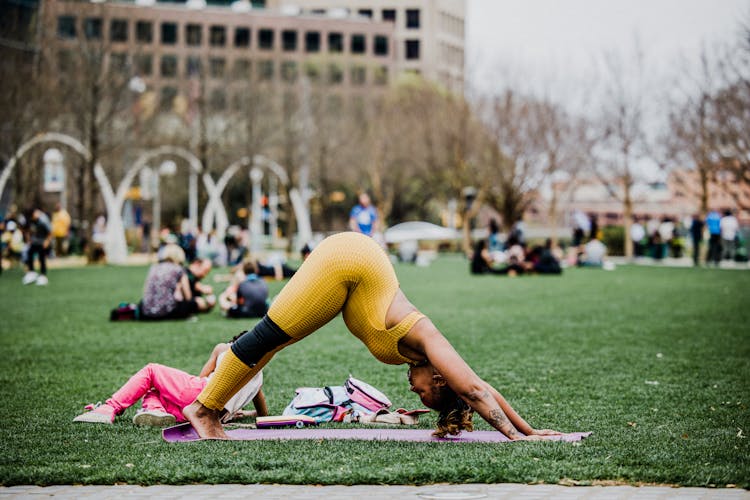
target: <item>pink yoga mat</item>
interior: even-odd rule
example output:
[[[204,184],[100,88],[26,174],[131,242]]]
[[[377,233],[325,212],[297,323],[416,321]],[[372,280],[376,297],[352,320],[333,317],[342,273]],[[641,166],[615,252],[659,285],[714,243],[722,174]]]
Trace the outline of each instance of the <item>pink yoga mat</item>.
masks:
[[[464,432],[459,437],[437,438],[433,437],[431,429],[382,429],[372,428],[342,429],[324,428],[282,429],[278,428],[264,429],[256,429],[240,428],[226,431],[231,440],[338,440],[342,439],[376,441],[444,442],[461,443],[490,443],[509,442],[508,438],[498,431],[486,431]],[[183,423],[163,430],[163,438],[168,442],[187,442],[200,440],[199,436],[189,423]],[[545,440],[573,442],[578,441],[590,435],[590,431],[552,436],[545,436]]]

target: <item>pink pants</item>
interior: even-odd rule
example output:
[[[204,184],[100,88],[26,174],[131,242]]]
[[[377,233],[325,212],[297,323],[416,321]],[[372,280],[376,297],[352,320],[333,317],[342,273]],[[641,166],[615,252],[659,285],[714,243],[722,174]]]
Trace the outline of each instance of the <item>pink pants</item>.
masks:
[[[179,423],[186,420],[182,414],[182,409],[194,401],[207,383],[207,378],[191,375],[181,370],[154,363],[149,363],[129,379],[106,403],[114,408],[118,416],[143,397],[142,408],[149,410],[157,410],[164,411],[174,416]]]

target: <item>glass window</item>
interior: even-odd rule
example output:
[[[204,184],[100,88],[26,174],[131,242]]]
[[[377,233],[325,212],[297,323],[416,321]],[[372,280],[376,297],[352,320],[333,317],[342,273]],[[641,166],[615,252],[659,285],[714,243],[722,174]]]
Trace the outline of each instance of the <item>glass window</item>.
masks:
[[[420,40],[405,40],[405,54],[407,60],[418,60],[420,57]]]
[[[258,43],[260,49],[268,50],[272,50],[274,45],[274,31],[270,29],[259,29],[259,38]]]
[[[284,51],[296,51],[297,47],[297,32],[292,30],[284,30],[282,33],[282,46]]]
[[[420,9],[406,9],[406,27],[410,29],[416,29],[420,28]]]
[[[350,79],[352,85],[364,85],[366,82],[366,67],[357,65],[350,68]]]
[[[320,80],[321,72],[320,67],[317,63],[307,62],[305,65],[305,74],[311,82],[317,82]]]
[[[189,56],[186,60],[186,64],[185,73],[187,77],[191,77],[198,76],[202,75],[202,62],[199,56]]]
[[[284,61],[281,65],[281,78],[286,82],[290,83],[294,83],[297,79],[298,73],[298,69],[296,61]]]
[[[334,32],[328,33],[328,48],[329,52],[334,53],[339,53],[343,52],[343,37],[342,33]]]
[[[305,48],[306,52],[319,52],[320,48],[320,33],[316,31],[308,31],[305,35]]]
[[[114,42],[126,42],[128,39],[128,24],[127,20],[121,19],[112,19],[110,26],[110,40]]]
[[[343,77],[344,73],[342,67],[336,64],[329,64],[328,79],[329,83],[334,84],[339,84],[343,82]]]
[[[84,32],[86,39],[91,40],[101,40],[102,36],[102,18],[86,18],[84,21]]]
[[[222,89],[215,89],[211,91],[209,103],[212,108],[216,110],[225,110],[226,106],[226,92]]]
[[[75,66],[73,56],[73,52],[69,50],[62,50],[58,52],[58,68],[60,72],[69,72],[73,71]]]
[[[225,72],[226,62],[224,58],[212,58],[209,60],[209,64],[210,76],[213,78],[222,78],[225,76]]]
[[[364,17],[370,18],[370,20],[373,16],[373,10],[371,9],[359,9],[358,11],[358,15]]]
[[[224,26],[215,25],[210,27],[210,46],[222,47],[226,45],[226,30]]]
[[[365,36],[361,34],[353,34],[351,37],[351,45],[350,50],[352,54],[364,54],[366,51],[366,45]]]
[[[250,47],[250,29],[245,27],[236,27],[234,34],[234,43],[235,47]]]
[[[388,82],[388,67],[384,66],[375,69],[373,77],[375,84],[380,85],[386,85]]]
[[[186,41],[187,45],[194,46],[200,46],[202,42],[202,26],[198,24],[186,24]]]
[[[396,10],[394,9],[383,9],[382,12],[382,20],[386,22],[396,22]]]
[[[136,74],[142,76],[148,76],[152,75],[153,69],[153,58],[151,54],[138,54],[134,56],[134,59]]]
[[[58,19],[57,33],[60,38],[69,39],[76,38],[76,18],[73,16],[59,16]]]
[[[274,62],[271,60],[262,60],[258,62],[258,78],[261,80],[272,80],[274,77]]]
[[[170,111],[173,109],[175,98],[177,97],[178,93],[177,89],[170,86],[166,86],[161,88],[159,106],[162,111]]]
[[[343,104],[342,96],[333,94],[335,95],[329,95],[326,100],[326,106],[327,112],[333,115],[337,115],[342,112]]]
[[[127,54],[123,53],[110,53],[109,68],[110,72],[115,73],[123,74],[127,72],[128,67],[127,60]]]
[[[160,72],[162,77],[175,77],[177,74],[177,57],[173,55],[165,55],[161,57]]]
[[[237,79],[246,79],[250,77],[251,73],[251,61],[247,59],[236,59],[234,63],[233,70],[233,77]]]
[[[374,39],[374,51],[376,55],[382,55],[380,56],[388,55],[389,52],[388,47],[388,37],[380,35],[376,35]]]
[[[161,44],[173,45],[177,43],[177,23],[165,22],[161,24]]]
[[[138,42],[145,43],[152,43],[153,39],[153,24],[148,21],[137,21],[136,26],[136,38]]]

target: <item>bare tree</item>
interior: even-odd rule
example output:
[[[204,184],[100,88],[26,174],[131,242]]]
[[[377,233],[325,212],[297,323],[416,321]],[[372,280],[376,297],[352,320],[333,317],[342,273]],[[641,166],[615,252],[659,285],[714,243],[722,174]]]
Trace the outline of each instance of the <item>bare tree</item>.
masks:
[[[506,89],[502,95],[492,97],[484,108],[484,112],[480,111],[486,128],[486,140],[483,160],[486,167],[484,187],[480,189],[489,204],[493,206],[500,212],[504,229],[509,231],[516,222],[522,220],[524,214],[533,201],[550,168],[557,165],[557,161],[549,164],[549,152],[544,149],[545,141],[553,141],[544,128],[552,124],[543,118],[544,114],[540,109],[540,104],[533,99],[522,95],[511,89]]]
[[[647,95],[643,54],[637,46],[631,68],[626,68],[621,57],[611,53],[604,61],[607,69],[607,82],[604,88],[598,119],[599,131],[597,143],[594,149],[595,159],[593,167],[595,173],[610,195],[622,203],[625,235],[630,233],[634,205],[633,188],[641,176],[640,164],[649,158],[649,149],[646,131]],[[633,244],[629,237],[625,237],[625,254],[629,259],[633,254]]]
[[[108,26],[111,20],[107,6],[102,4],[99,28],[70,33],[71,39],[61,44],[45,39],[42,66],[43,70],[42,79],[50,83],[50,91],[60,105],[56,121],[60,128],[83,140],[91,155],[77,177],[77,209],[78,217],[84,222],[93,220],[97,208],[98,186],[94,179],[94,168],[103,158],[116,152],[127,140],[127,133],[132,130],[133,115],[130,113],[134,97],[129,87],[132,71],[127,55],[114,50],[110,41],[113,36],[113,30],[103,32],[101,25]],[[111,162],[101,162],[106,168]],[[109,41],[103,36],[109,32]]]
[[[702,53],[700,73],[696,76],[687,71],[681,76],[682,86],[690,85],[679,94],[681,102],[673,104],[669,114],[669,123],[668,134],[662,141],[669,158],[678,165],[691,167],[691,171],[686,174],[678,173],[673,177],[682,189],[699,200],[699,209],[702,214],[707,213],[709,206],[709,187],[716,174],[719,163],[716,153],[716,138],[712,122],[714,117],[712,93],[716,84],[715,76],[708,51],[704,49]],[[692,174],[694,172],[698,181],[696,189]]]

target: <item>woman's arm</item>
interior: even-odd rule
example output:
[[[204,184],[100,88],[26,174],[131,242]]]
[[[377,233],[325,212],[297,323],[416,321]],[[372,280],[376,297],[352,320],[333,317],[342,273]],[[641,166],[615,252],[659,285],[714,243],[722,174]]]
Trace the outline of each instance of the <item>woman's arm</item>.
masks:
[[[460,397],[477,413],[494,428],[513,440],[527,438],[522,434],[533,435],[534,431],[512,408],[498,392],[476,374],[460,356],[445,338],[429,320],[425,318],[417,324],[409,335],[421,345],[421,350],[450,388]]]
[[[527,435],[531,435],[534,434],[534,430],[512,407],[499,392],[488,383],[485,382],[487,389],[503,411],[518,430]]]
[[[211,354],[198,375],[200,377],[206,377],[215,370],[218,356],[223,352],[229,349],[230,345],[229,343],[220,343],[215,346]]]

